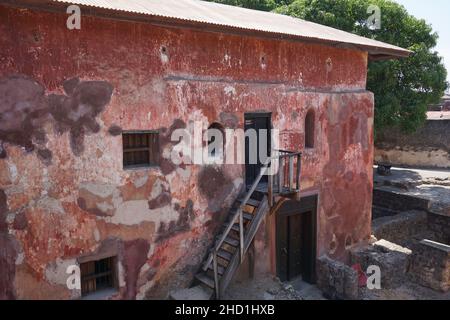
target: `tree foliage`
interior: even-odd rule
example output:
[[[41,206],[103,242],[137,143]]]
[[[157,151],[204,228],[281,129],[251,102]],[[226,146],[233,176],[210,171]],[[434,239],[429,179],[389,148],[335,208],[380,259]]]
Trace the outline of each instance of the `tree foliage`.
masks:
[[[295,0],[207,0],[207,1],[220,3],[229,5],[242,7],[252,9],[267,11],[271,11],[279,7],[291,4]]]
[[[318,23],[402,47],[414,51],[412,56],[404,59],[383,61],[373,61],[369,63],[368,79],[367,88],[375,94],[375,122],[376,130],[380,131],[387,127],[397,126],[408,132],[413,132],[421,126],[426,119],[427,105],[438,103],[448,86],[446,81],[447,73],[440,56],[433,49],[436,45],[438,36],[427,22],[410,15],[402,5],[390,0],[296,0],[292,1],[272,0],[216,0],[214,1],[250,8],[276,12]],[[366,22],[371,13],[367,12],[370,5],[377,5],[381,11],[381,29],[373,30],[367,26]]]

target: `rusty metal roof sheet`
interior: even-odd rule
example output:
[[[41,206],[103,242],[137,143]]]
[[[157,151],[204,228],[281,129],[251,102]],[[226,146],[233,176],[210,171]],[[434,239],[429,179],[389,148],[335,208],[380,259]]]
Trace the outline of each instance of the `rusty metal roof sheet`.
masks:
[[[363,37],[329,27],[284,15],[248,9],[198,0],[51,0],[54,2],[80,5],[111,10],[116,12],[129,13],[147,16],[159,17],[176,21],[201,23],[206,29],[210,26],[219,26],[225,28],[232,28],[243,31],[252,31],[287,37],[326,43],[331,44],[346,44],[368,52],[372,55],[380,58],[405,57],[409,55],[411,51],[382,42]]]

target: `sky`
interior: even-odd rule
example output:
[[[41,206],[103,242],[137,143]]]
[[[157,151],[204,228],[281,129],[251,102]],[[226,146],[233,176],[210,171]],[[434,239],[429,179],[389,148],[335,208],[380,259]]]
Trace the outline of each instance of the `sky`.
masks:
[[[409,13],[418,18],[425,19],[428,23],[432,25],[434,31],[436,31],[439,35],[438,43],[435,49],[444,59],[444,62],[448,71],[448,76],[447,80],[450,82],[450,0],[394,0],[403,5]]]

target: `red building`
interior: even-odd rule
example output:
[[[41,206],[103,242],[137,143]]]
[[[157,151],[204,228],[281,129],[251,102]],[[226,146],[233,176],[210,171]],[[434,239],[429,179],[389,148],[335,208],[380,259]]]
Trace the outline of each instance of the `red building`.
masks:
[[[290,17],[193,0],[175,1],[102,1],[105,7],[98,7],[95,1],[84,0],[70,1],[81,8],[81,29],[68,29],[67,21],[75,11],[67,14],[67,1],[0,1],[0,248],[0,299],[76,299],[108,287],[110,296],[123,299],[166,298],[171,290],[188,287],[196,280],[214,288],[216,279],[222,292],[235,274],[242,273],[240,247],[244,251],[243,260],[258,272],[270,272],[282,279],[289,279],[301,274],[312,282],[316,279],[315,260],[325,255],[347,263],[348,249],[365,243],[370,236],[373,148],[373,94],[365,90],[368,60],[404,57],[410,53],[403,49]],[[210,127],[223,131],[249,128],[279,130],[280,148],[293,153],[282,153],[283,173],[259,179],[258,171],[265,168],[263,163],[210,165],[175,163],[171,155],[178,142],[171,139],[176,129],[188,129],[197,123],[205,130]],[[67,282],[70,266],[80,266],[81,290],[68,289]],[[217,245],[217,280],[207,252],[223,234],[223,241]],[[228,158],[228,140],[221,157]],[[298,163],[302,165],[298,184]]]

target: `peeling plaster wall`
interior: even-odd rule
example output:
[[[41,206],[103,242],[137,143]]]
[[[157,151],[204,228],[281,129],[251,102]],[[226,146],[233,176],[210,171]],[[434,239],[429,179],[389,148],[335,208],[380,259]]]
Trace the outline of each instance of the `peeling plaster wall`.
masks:
[[[115,298],[164,298],[171,289],[189,284],[229,207],[240,192],[243,181],[243,166],[225,165],[217,168],[192,165],[175,166],[168,157],[174,145],[169,138],[174,129],[186,127],[194,121],[203,121],[205,130],[211,122],[219,122],[226,128],[243,128],[244,112],[272,111],[273,127],[281,130],[282,148],[294,150],[304,150],[304,119],[309,108],[315,109],[316,133],[315,149],[305,150],[303,161],[302,188],[319,192],[318,225],[318,254],[346,261],[349,248],[370,236],[372,174],[373,95],[365,91],[367,54],[359,51],[285,41],[278,41],[154,26],[147,24],[114,21],[82,16],[82,30],[69,31],[66,27],[66,15],[0,7],[0,141],[0,244],[3,249],[0,253],[0,298],[61,299],[76,298],[80,295],[65,288],[65,269],[68,264],[79,263],[81,257],[113,252],[119,259],[119,292]],[[159,130],[161,149],[160,168],[123,170],[121,130]],[[257,238],[256,251],[266,251],[262,256],[269,257],[271,221],[269,217]]]

